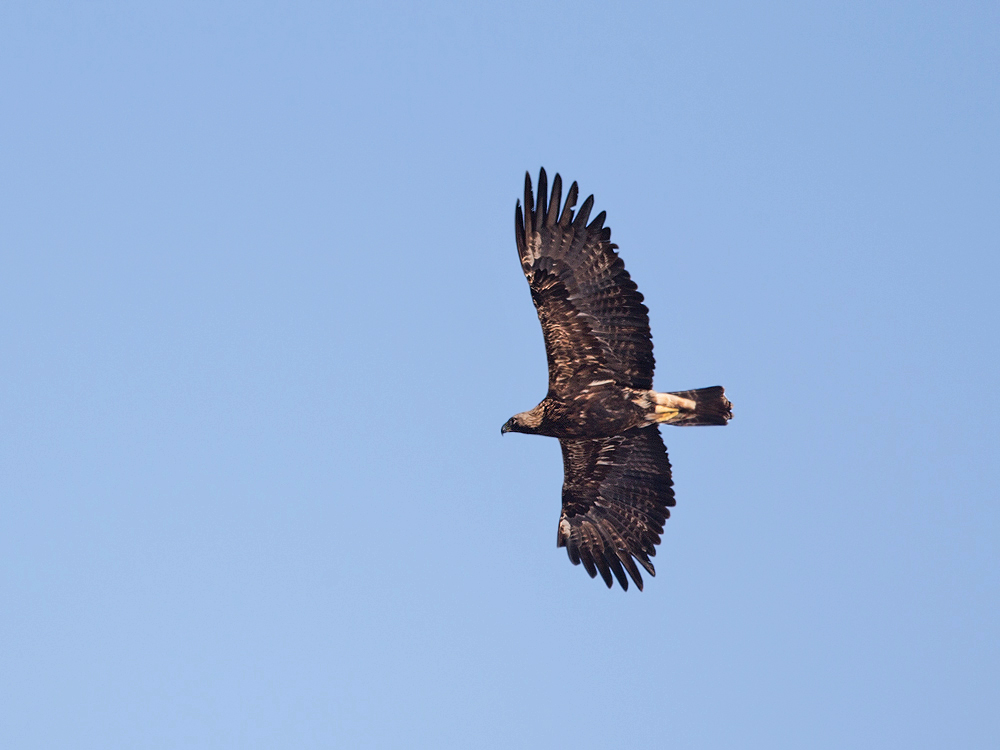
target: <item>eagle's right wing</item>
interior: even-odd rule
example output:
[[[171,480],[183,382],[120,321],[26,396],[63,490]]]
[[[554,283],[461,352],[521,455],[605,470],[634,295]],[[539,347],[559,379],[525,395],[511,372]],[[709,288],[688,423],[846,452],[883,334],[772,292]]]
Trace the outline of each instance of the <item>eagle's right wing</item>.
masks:
[[[626,570],[641,591],[643,583],[635,559],[652,575],[656,573],[649,557],[653,556],[671,507],[675,505],[670,465],[665,447],[657,427],[632,428],[620,436],[597,439],[561,439],[565,474],[557,546],[565,547],[573,564],[582,563],[592,578],[599,572],[608,587],[612,587],[612,572],[624,590],[628,588]]]
[[[647,307],[611,243],[611,229],[604,226],[605,215],[603,211],[588,224],[594,196],[590,196],[574,215],[578,189],[573,182],[560,213],[561,178],[557,173],[549,197],[545,169],[540,170],[537,203],[533,194],[529,174],[525,178],[524,213],[518,201],[515,228],[518,252],[542,326],[548,359],[550,389],[558,393],[582,387],[594,380],[611,379],[623,386],[639,389],[652,389],[654,362]]]

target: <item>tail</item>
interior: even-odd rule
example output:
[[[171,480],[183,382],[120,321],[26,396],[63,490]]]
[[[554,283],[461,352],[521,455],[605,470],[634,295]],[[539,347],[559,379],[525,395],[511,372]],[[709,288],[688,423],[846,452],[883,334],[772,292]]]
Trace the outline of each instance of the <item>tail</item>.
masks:
[[[724,389],[721,385],[699,389],[668,393],[651,392],[655,403],[655,411],[649,415],[651,421],[682,426],[725,425],[732,417],[732,405],[724,395]]]

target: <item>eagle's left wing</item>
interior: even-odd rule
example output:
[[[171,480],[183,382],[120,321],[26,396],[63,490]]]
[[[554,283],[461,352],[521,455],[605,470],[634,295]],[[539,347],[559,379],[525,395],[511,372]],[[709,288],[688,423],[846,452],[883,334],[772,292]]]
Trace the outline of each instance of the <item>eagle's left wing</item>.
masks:
[[[592,578],[599,572],[608,587],[612,587],[612,572],[624,590],[628,588],[626,570],[641,591],[643,583],[635,559],[653,576],[656,572],[648,557],[653,556],[671,507],[675,505],[670,466],[665,446],[656,427],[633,428],[620,436],[596,439],[561,439],[565,474],[557,546],[565,547],[573,564],[582,563]]]
[[[530,176],[526,174],[523,212],[519,201],[515,209],[515,234],[519,256],[541,322],[548,359],[550,391],[567,398],[594,380],[611,379],[619,385],[642,390],[652,389],[654,361],[647,307],[618,254],[603,212],[590,221],[594,198],[588,197],[578,211],[574,211],[579,187],[573,183],[560,210],[562,182],[559,174],[555,175],[550,196],[544,168],[539,172],[538,195],[533,194]]]

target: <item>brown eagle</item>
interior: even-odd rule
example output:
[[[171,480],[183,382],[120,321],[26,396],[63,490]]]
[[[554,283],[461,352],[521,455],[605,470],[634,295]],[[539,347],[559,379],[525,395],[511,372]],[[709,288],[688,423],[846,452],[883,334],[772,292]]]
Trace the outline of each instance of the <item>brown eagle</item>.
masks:
[[[655,576],[652,558],[674,501],[669,457],[656,425],[725,425],[733,415],[722,386],[668,393],[652,391],[654,363],[647,307],[617,253],[603,211],[588,223],[594,200],[590,195],[575,214],[578,187],[574,181],[561,208],[561,177],[556,173],[549,198],[545,169],[540,170],[537,203],[533,196],[530,175],[525,174],[524,213],[518,200],[515,213],[515,230],[518,253],[543,330],[549,373],[549,390],[544,400],[532,410],[515,415],[503,425],[501,433],[518,432],[558,437],[565,467],[557,545],[566,547],[571,562],[583,565],[592,578],[599,572],[610,589],[613,574],[623,589],[628,590],[626,571],[641,591],[643,581],[635,561]]]

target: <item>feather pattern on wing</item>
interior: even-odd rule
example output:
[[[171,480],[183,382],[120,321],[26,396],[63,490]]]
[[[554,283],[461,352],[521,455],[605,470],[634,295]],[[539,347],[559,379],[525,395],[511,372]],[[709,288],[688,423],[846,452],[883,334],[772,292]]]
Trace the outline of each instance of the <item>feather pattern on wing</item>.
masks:
[[[565,474],[557,546],[565,547],[572,563],[583,565],[592,578],[599,573],[610,589],[613,575],[624,590],[628,588],[627,572],[641,591],[643,584],[636,560],[653,576],[655,569],[649,558],[653,556],[671,507],[675,504],[669,459],[661,436],[655,427],[632,429],[617,437],[593,439],[561,439]]]
[[[604,226],[605,212],[599,214],[588,224],[594,196],[589,196],[574,215],[578,191],[576,182],[570,187],[560,213],[561,176],[555,175],[550,198],[544,169],[540,170],[537,203],[533,196],[530,176],[526,174],[523,212],[519,202],[516,208],[516,236],[519,255],[542,325],[549,365],[549,387],[553,393],[568,393],[595,378],[609,377],[621,386],[651,390],[654,365],[647,307],[610,241],[611,229]]]

